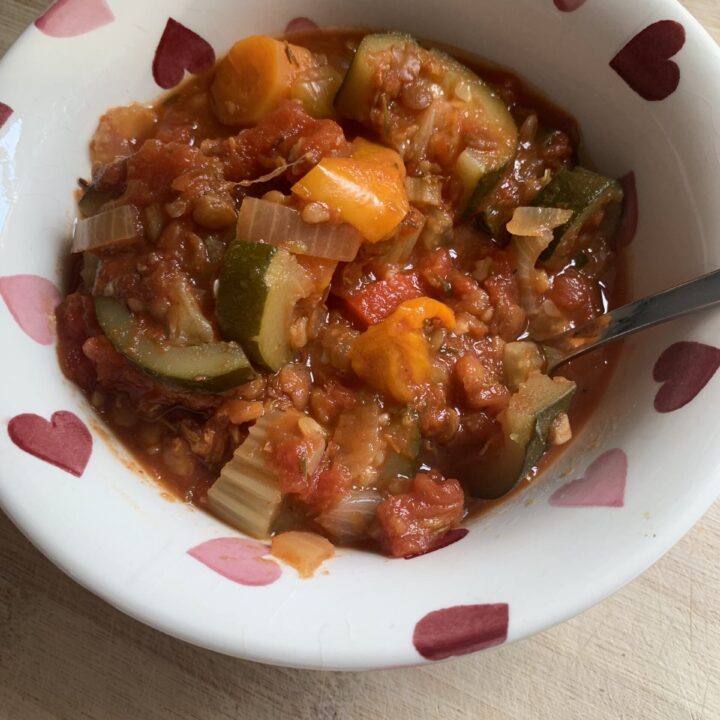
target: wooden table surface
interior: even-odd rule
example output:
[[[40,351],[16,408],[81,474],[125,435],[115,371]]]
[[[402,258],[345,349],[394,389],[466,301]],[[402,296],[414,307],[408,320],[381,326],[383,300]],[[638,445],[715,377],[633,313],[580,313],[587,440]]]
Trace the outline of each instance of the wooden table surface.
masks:
[[[176,641],[125,616],[74,583],[34,549],[0,512],[0,720],[226,720],[238,718],[250,720],[323,720],[368,719],[417,720],[421,718],[513,720],[718,720],[720,714],[720,501],[674,549],[645,574],[607,601],[565,624],[533,638],[492,652],[424,668],[365,673],[326,673],[273,668],[226,657]],[[0,0],[0,55],[47,4],[47,0]],[[684,4],[720,39],[720,0],[684,0]]]

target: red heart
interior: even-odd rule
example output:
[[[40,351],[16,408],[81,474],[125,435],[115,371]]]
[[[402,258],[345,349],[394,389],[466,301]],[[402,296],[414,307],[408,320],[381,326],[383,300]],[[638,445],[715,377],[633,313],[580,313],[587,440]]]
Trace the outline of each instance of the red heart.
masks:
[[[39,343],[47,345],[54,341],[54,308],[60,303],[61,295],[55,285],[48,280],[39,276],[31,275],[16,275],[12,276],[0,277],[0,294],[18,325],[26,334]]]
[[[679,342],[670,346],[660,355],[653,369],[653,377],[655,381],[664,383],[655,396],[654,406],[657,412],[666,413],[679,409],[694,399],[714,375],[720,365],[720,349],[697,342]]]
[[[285,35],[289,34],[313,30],[318,29],[318,25],[312,20],[306,17],[297,17],[288,22],[285,29]]]
[[[181,82],[186,70],[193,74],[199,74],[211,68],[215,61],[215,54],[213,48],[207,41],[191,30],[173,19],[169,18],[156,50],[152,67],[153,76],[157,84],[164,89],[170,89]]]
[[[106,0],[58,0],[35,21],[35,26],[46,35],[58,38],[74,37],[84,34],[114,21],[114,15],[107,4]]]
[[[561,507],[623,507],[628,464],[627,457],[624,451],[620,449],[612,449],[599,456],[587,469],[584,477],[571,481],[556,491],[551,497],[549,501],[552,506]]]
[[[423,556],[441,549],[453,544],[464,538],[469,532],[468,528],[456,528],[448,531],[436,541],[428,550],[404,556],[404,559],[412,559]]]
[[[442,660],[452,656],[463,655],[502,644],[506,641],[509,621],[509,605],[504,604],[484,604],[456,606],[435,611],[426,615],[416,624],[413,636],[413,644],[420,655],[429,660]]]
[[[1,129],[13,113],[13,109],[5,103],[0,102],[0,127]]]
[[[263,557],[269,554],[269,547],[259,542],[235,537],[223,537],[207,541],[196,546],[187,551],[189,555],[224,577],[237,583],[250,586],[264,586],[275,582],[282,575],[282,569],[277,563]]]
[[[617,247],[625,247],[632,243],[636,235],[639,219],[639,206],[636,181],[634,172],[631,172],[619,179],[624,193],[624,198],[623,211],[619,227],[616,236],[616,241]]]
[[[554,0],[555,6],[560,10],[564,12],[572,12],[580,8],[587,0]]]
[[[677,64],[670,59],[681,50],[685,43],[686,35],[683,25],[676,21],[664,20],[651,25],[632,38],[618,53],[609,64],[622,77],[629,86],[645,99],[651,101],[663,100],[669,96],[677,89],[680,79],[680,70]]]
[[[83,474],[92,452],[92,437],[87,427],[74,413],[59,410],[52,415],[50,422],[35,414],[21,414],[11,419],[8,425],[8,434],[13,443],[29,454],[54,465],[78,477]]]

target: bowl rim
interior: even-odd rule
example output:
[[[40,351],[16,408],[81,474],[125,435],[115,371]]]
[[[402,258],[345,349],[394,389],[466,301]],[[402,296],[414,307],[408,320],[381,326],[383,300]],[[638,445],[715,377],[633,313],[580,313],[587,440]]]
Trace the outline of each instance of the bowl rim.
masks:
[[[149,626],[176,638],[213,651],[273,665],[313,669],[363,670],[425,664],[429,662],[418,656],[415,662],[408,662],[407,652],[399,649],[396,655],[378,652],[374,658],[359,658],[351,651],[335,655],[341,660],[327,666],[320,666],[313,660],[303,660],[303,652],[295,652],[280,658],[274,650],[269,650],[261,644],[244,644],[241,651],[236,643],[210,640],[204,635],[202,627],[187,624],[180,626],[144,603],[136,591],[118,593],[117,588],[98,577],[95,571],[74,562],[62,550],[22,521],[8,497],[0,491],[0,506],[24,536],[45,556],[71,578],[118,610]],[[605,599],[641,574],[660,558],[688,532],[717,499],[718,493],[713,488],[720,486],[720,467],[709,474],[716,482],[708,482],[694,500],[678,511],[676,522],[653,543],[639,546],[636,552],[616,564],[612,573],[606,573],[606,582],[602,587],[576,593],[571,600],[565,599],[525,623],[522,631],[507,644],[550,628],[586,610]],[[640,0],[656,12],[666,8],[682,18],[687,34],[711,42],[714,48],[714,63],[720,69],[720,48],[699,21],[677,0]],[[33,50],[39,39],[32,24],[18,38],[0,60],[0,67],[5,70]]]

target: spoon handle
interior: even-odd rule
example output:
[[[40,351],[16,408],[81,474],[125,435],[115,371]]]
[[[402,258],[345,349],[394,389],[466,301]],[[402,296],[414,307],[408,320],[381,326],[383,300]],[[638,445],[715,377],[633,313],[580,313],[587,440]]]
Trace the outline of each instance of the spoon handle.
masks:
[[[673,319],[720,303],[720,269],[708,274],[654,295],[649,296],[611,311],[560,335],[541,341],[547,360],[547,370],[551,373],[560,365],[572,359],[620,338]]]

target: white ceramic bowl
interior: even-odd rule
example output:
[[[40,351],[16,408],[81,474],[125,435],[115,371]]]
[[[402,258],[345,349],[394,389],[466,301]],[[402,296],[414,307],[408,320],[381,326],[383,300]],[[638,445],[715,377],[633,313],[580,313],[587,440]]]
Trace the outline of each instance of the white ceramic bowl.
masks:
[[[588,151],[605,174],[636,174],[641,222],[631,251],[633,295],[649,293],[720,266],[720,83],[720,48],[674,0],[443,0],[394,1],[269,0],[61,0],[10,50],[0,69],[0,259],[0,376],[3,380],[0,401],[0,500],[4,509],[36,545],[71,576],[128,614],[180,638],[226,653],[275,664],[340,669],[412,665],[523,638],[566,619],[606,597],[653,563],[698,519],[720,492],[720,430],[714,406],[720,387],[713,375],[720,360],[712,343],[720,334],[720,316],[710,313],[669,325],[628,341],[614,381],[588,427],[556,465],[529,490],[470,526],[470,534],[451,546],[408,562],[343,549],[327,565],[327,572],[308,580],[262,556],[267,548],[245,540],[205,513],[162,498],[154,483],[140,479],[117,444],[107,440],[86,401],[58,370],[47,320],[74,211],[72,193],[77,177],[88,173],[87,143],[99,115],[108,107],[159,95],[151,70],[154,53],[170,17],[209,42],[219,56],[238,38],[253,33],[280,33],[291,18],[301,14],[324,26],[371,26],[395,28],[473,51],[518,71],[578,117]],[[652,368],[670,345],[658,372],[667,382],[660,396]],[[618,66],[625,80],[609,64],[623,46]],[[65,465],[66,471],[40,459],[38,454]],[[201,42],[183,38],[185,49]]]

